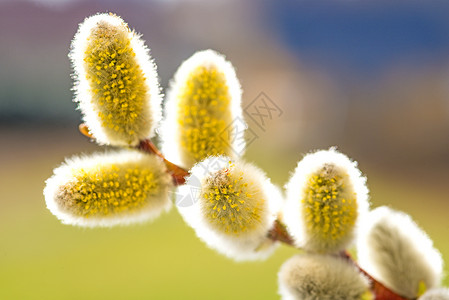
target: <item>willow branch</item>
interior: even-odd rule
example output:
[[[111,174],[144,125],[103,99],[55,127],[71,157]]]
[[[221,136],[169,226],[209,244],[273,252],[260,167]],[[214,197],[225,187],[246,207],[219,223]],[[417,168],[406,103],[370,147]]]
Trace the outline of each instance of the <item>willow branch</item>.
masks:
[[[164,156],[152,142],[149,138],[141,141],[135,148],[146,153],[155,155],[161,158],[167,167],[169,173],[172,177],[175,185],[181,185],[185,184],[185,177],[189,175],[189,172],[181,167],[167,160]],[[399,295],[394,292],[378,281],[358,265],[349,254],[347,251],[341,253],[341,256],[345,258],[350,262],[365,276],[370,280],[370,287],[375,296],[375,300],[412,300]],[[273,241],[278,241],[290,246],[295,247],[294,240],[292,236],[288,232],[287,227],[279,220],[275,220],[273,226],[266,236]],[[79,124],[79,131],[84,135],[92,139],[95,139],[85,124]]]

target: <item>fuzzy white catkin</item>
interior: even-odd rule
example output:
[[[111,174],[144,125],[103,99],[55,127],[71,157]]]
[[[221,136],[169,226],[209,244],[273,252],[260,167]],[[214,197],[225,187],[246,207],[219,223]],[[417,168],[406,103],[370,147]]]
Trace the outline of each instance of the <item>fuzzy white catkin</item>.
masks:
[[[449,289],[447,288],[434,288],[436,289],[431,289],[425,292],[422,296],[417,299],[419,300],[449,300]]]
[[[86,18],[80,25],[78,31],[73,39],[69,56],[73,66],[73,71],[75,98],[83,115],[83,119],[98,143],[117,146],[137,145],[140,140],[152,137],[162,115],[161,108],[161,97],[156,67],[150,56],[149,51],[138,33],[132,30],[128,26],[118,15],[103,13]]]
[[[242,113],[241,102],[241,87],[232,64],[222,55],[212,50],[206,50],[197,52],[181,64],[170,84],[165,107],[165,115],[160,130],[163,152],[168,160],[185,168],[190,168],[196,163],[210,156],[217,156],[222,155],[234,158],[240,157],[244,153],[245,147],[244,132],[246,128]]]
[[[286,261],[282,266],[278,275],[279,292],[282,300],[359,300],[368,292],[369,286],[368,280],[349,262],[341,258],[332,256],[315,254],[301,254],[293,257]]]
[[[443,262],[440,253],[433,246],[432,240],[416,224],[407,214],[393,210],[387,207],[379,207],[372,211],[364,221],[364,225],[361,230],[357,245],[358,255],[360,265],[375,278],[399,294],[411,298],[416,298],[419,293],[420,283],[429,289],[439,286],[442,278]]]
[[[193,199],[187,205],[177,202],[178,210],[188,225],[194,229],[198,237],[202,240],[211,248],[229,257],[239,261],[246,260],[264,259],[273,252],[277,244],[267,238],[267,233],[272,227],[277,216],[282,196],[279,191],[270,181],[262,171],[251,164],[240,161],[232,161],[227,157],[210,157],[195,165],[191,170],[191,175],[187,179],[186,184],[178,188],[178,197],[184,198],[192,195]]]
[[[352,161],[348,157],[332,148],[328,150],[323,150],[308,154],[299,162],[289,181],[286,185],[287,199],[284,209],[284,221],[293,237],[297,246],[313,252],[324,253],[335,253],[344,249],[353,241],[358,224],[369,209],[368,192],[366,181],[357,167],[357,163]]]
[[[73,157],[54,170],[53,176],[47,179],[44,194],[47,207],[56,217],[66,224],[88,227],[107,227],[117,225],[124,225],[142,222],[156,218],[163,212],[169,210],[171,206],[171,202],[169,198],[169,191],[173,186],[172,179],[162,161],[156,156],[141,153],[137,151],[121,151],[108,153],[97,153],[89,156]]]

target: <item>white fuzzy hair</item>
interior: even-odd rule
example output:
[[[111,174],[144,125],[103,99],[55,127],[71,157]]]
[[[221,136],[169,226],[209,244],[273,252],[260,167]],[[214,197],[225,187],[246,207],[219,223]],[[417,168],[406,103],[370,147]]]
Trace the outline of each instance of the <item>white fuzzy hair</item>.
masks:
[[[100,13],[95,15],[88,17],[80,25],[78,30],[73,39],[69,56],[72,63],[73,71],[74,87],[75,97],[74,101],[78,103],[78,107],[81,111],[83,115],[83,119],[99,144],[119,146],[137,145],[140,140],[153,137],[156,129],[162,117],[161,105],[162,97],[157,74],[156,65],[151,58],[149,49],[141,38],[141,35],[132,30],[127,31],[128,26],[123,19],[114,14],[106,13]],[[141,119],[139,133],[131,143],[116,135],[114,132],[103,127],[97,110],[92,102],[93,99],[89,82],[86,78],[86,71],[84,65],[85,52],[88,46],[88,40],[93,29],[100,24],[108,24],[113,27],[122,28],[126,30],[130,44],[135,54],[135,58],[145,77],[145,84],[148,88],[142,111],[138,118]]]
[[[420,281],[424,283],[427,288],[439,287],[442,277],[443,262],[439,252],[433,246],[432,240],[416,224],[409,215],[391,209],[387,207],[379,207],[372,211],[364,221],[357,245],[360,266],[375,278],[401,295],[411,298],[417,298]]]
[[[117,225],[127,225],[135,223],[140,223],[151,220],[159,216],[162,212],[166,212],[173,206],[168,193],[173,186],[172,178],[167,172],[166,168],[162,161],[156,156],[141,153],[137,151],[124,151],[119,152],[101,153],[97,153],[87,156],[76,156],[68,159],[60,166],[54,170],[54,174],[46,181],[46,185],[43,191],[47,207],[53,215],[65,224],[87,227],[109,227]],[[100,174],[102,166],[109,166],[114,164],[125,170],[129,166],[133,166],[140,165],[144,168],[152,170],[160,185],[159,193],[151,197],[145,206],[138,210],[102,217],[91,216],[87,218],[70,213],[65,207],[56,201],[61,188],[74,179],[74,175],[81,170],[94,170]]]
[[[247,180],[259,185],[262,189],[260,197],[265,199],[264,205],[266,206],[265,212],[261,217],[257,227],[252,230],[236,236],[232,236],[218,230],[208,222],[202,211],[199,195],[195,200],[192,205],[185,207],[177,206],[178,210],[187,224],[191,226],[195,231],[198,237],[203,241],[211,248],[237,261],[265,259],[274,251],[278,244],[267,238],[267,234],[274,224],[278,214],[282,200],[282,196],[279,189],[271,183],[263,171],[252,165],[239,160],[232,163],[245,171],[244,175]],[[178,188],[178,194],[185,195],[190,192],[190,186],[192,179],[198,178],[202,185],[209,176],[217,171],[227,167],[230,159],[227,157],[220,156],[218,157],[210,157],[195,165],[192,169],[185,185]],[[214,166],[209,168],[206,166]]]
[[[368,291],[369,287],[369,282],[350,262],[342,258],[327,255],[311,254],[303,254],[294,256],[283,264],[278,274],[279,293],[282,300],[360,300],[362,295]]]
[[[214,67],[224,75],[230,97],[230,104],[231,118],[233,121],[244,122],[241,105],[242,97],[242,90],[234,68],[230,62],[226,60],[225,56],[213,50],[210,49],[197,52],[181,64],[170,83],[170,87],[167,93],[164,110],[164,118],[159,129],[161,138],[161,149],[167,159],[172,162],[185,168],[189,168],[192,166],[187,164],[182,158],[182,150],[180,140],[180,134],[179,125],[177,120],[179,107],[177,94],[188,79],[190,75],[197,67],[202,66],[209,68]],[[230,148],[236,150],[226,154],[232,158],[236,158],[244,154],[245,145],[244,140],[239,138],[233,140]]]
[[[353,241],[359,222],[368,211],[369,207],[369,192],[366,186],[366,179],[357,167],[357,162],[351,160],[343,154],[338,152],[334,147],[327,150],[322,150],[308,154],[299,162],[290,179],[286,185],[287,199],[283,210],[285,223],[289,231],[293,236],[297,246],[312,251],[325,252],[337,252],[344,249]],[[353,230],[349,232],[337,241],[334,248],[329,251],[328,245],[322,245],[320,239],[308,233],[306,229],[306,221],[303,214],[302,201],[310,176],[318,171],[326,164],[332,165],[337,169],[339,174],[344,173],[348,174],[349,180],[353,187],[345,187],[345,189],[352,189],[356,196],[357,206],[357,220]]]
[[[449,289],[447,288],[434,288],[436,289],[431,289],[425,292],[422,296],[417,299],[419,300],[449,300]]]

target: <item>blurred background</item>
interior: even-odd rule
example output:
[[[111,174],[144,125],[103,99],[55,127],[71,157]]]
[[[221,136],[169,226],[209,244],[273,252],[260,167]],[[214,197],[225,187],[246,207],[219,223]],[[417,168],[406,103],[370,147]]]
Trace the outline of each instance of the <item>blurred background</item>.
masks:
[[[126,1],[38,0],[0,0],[0,299],[277,299],[277,272],[281,264],[297,251],[283,246],[267,262],[235,263],[206,248],[183,222],[175,209],[149,224],[113,229],[81,229],[63,225],[46,209],[42,192],[44,182],[66,156],[102,150],[77,132],[81,116],[72,100],[70,66],[67,56],[71,39],[84,18],[97,12],[114,11],[144,36],[158,67],[162,87],[166,88],[177,67],[197,50],[212,48],[226,55],[236,68],[244,91],[244,107],[250,130],[248,136],[250,143],[246,157],[264,169],[275,183],[283,185],[299,159],[310,150],[335,146],[358,162],[361,169],[367,176],[373,207],[386,204],[409,213],[432,238],[449,263],[449,189],[449,32],[449,1],[380,0],[282,1],[130,0]],[[256,115],[256,107],[263,115]]]

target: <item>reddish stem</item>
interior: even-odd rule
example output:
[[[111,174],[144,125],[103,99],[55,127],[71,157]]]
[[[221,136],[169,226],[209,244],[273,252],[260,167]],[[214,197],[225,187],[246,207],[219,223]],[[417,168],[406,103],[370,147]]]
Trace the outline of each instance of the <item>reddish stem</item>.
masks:
[[[397,294],[374,278],[368,273],[358,265],[358,264],[351,256],[347,251],[341,252],[341,256],[345,258],[349,261],[364,275],[369,279],[371,285],[371,289],[375,296],[375,300],[411,300],[411,299],[401,296]]]

